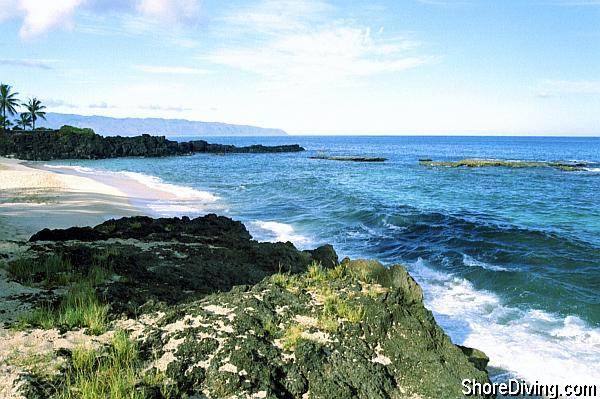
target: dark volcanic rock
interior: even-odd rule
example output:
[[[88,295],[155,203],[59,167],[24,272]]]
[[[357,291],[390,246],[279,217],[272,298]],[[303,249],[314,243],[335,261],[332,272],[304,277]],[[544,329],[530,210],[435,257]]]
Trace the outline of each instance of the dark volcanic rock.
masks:
[[[88,227],[50,230],[46,228],[32,236],[30,241],[38,244],[33,248],[60,253],[78,268],[90,267],[98,257],[109,257],[110,266],[121,279],[102,288],[104,297],[113,304],[114,309],[124,313],[135,312],[137,307],[149,301],[172,304],[218,291],[226,291],[237,285],[257,283],[265,277],[282,270],[287,272],[298,273],[304,271],[311,262],[317,261],[330,268],[337,263],[337,255],[331,246],[324,246],[312,251],[299,251],[290,243],[262,243],[254,241],[243,224],[225,217],[210,214],[199,218],[172,218],[128,217],[105,222],[92,228]]]
[[[212,214],[193,219],[134,217],[111,220],[94,227],[42,231],[31,237],[30,248],[40,257],[50,253],[66,258],[77,273],[99,265],[115,273],[111,281],[95,286],[98,295],[112,306],[110,312],[115,327],[134,330],[144,373],[155,371],[165,375],[171,397],[239,398],[392,398],[453,399],[461,397],[462,379],[473,379],[481,383],[489,382],[485,368],[488,358],[478,350],[454,345],[423,304],[423,291],[402,266],[385,267],[377,261],[344,259],[340,264],[332,246],[326,245],[310,251],[299,251],[290,243],[260,243],[253,240],[242,223]],[[138,320],[117,320],[124,314]]]
[[[296,276],[276,275],[252,287],[236,287],[230,292],[210,296],[198,301],[180,305],[150,317],[141,339],[144,350],[156,356],[152,366],[166,373],[175,383],[175,388],[180,396],[193,395],[210,398],[241,397],[295,398],[428,398],[437,399],[462,397],[462,379],[474,379],[481,383],[488,382],[487,373],[476,368],[459,348],[453,344],[436,323],[432,315],[417,298],[423,296],[420,288],[400,265],[387,269],[377,262],[354,262],[346,260],[338,268],[323,272],[310,272]]]
[[[296,152],[305,150],[297,144],[291,145],[271,146],[255,145],[244,147],[238,147],[231,145],[211,144],[201,140],[186,142],[178,142],[167,139],[163,136],[153,136],[146,134],[140,136],[130,137],[113,136],[105,137],[98,135],[87,129],[79,129],[68,127],[64,127],[59,130],[46,130],[5,134],[0,134],[0,156],[10,156],[27,160],[78,159],[97,159],[133,156],[154,157],[184,155],[195,153],[263,153]],[[73,129],[80,133],[72,133]]]

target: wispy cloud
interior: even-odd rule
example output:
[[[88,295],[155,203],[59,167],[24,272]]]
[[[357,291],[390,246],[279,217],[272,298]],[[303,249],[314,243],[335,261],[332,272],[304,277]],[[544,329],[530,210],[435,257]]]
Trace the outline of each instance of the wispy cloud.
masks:
[[[163,21],[178,22],[194,22],[200,11],[200,2],[197,0],[139,0],[137,4],[136,8],[143,16]]]
[[[4,65],[7,66],[13,66],[34,68],[45,69],[52,69],[52,63],[56,62],[53,60],[29,59],[0,59],[0,66]]]
[[[150,105],[144,105],[138,107],[139,109],[148,110],[172,111],[179,112],[189,111],[193,109],[189,108],[187,108],[180,106],[172,106]]]
[[[43,99],[42,102],[45,106],[52,108],[62,107],[65,108],[69,108],[73,109],[74,108],[79,108],[75,105],[67,102],[63,100],[59,99],[47,98],[49,99]]]
[[[209,73],[210,71],[204,69],[187,67],[167,66],[136,65],[135,64],[134,68],[139,71],[147,73],[163,74],[182,75],[200,75]]]
[[[89,105],[88,107],[92,109],[111,109],[118,108],[114,105],[109,104],[106,102],[101,102],[97,103],[94,103]]]
[[[321,82],[330,82],[382,73],[397,72],[423,65],[430,61],[432,57],[412,54],[408,52],[420,46],[418,42],[401,37],[385,35],[383,28],[374,33],[369,27],[363,26],[341,19],[332,19],[329,14],[333,7],[319,1],[296,2],[292,1],[263,1],[256,7],[237,11],[223,18],[225,30],[229,36],[236,34],[249,40],[243,40],[241,46],[237,41],[219,48],[201,58],[210,62],[258,74],[272,80],[293,81],[299,84],[312,81]]]

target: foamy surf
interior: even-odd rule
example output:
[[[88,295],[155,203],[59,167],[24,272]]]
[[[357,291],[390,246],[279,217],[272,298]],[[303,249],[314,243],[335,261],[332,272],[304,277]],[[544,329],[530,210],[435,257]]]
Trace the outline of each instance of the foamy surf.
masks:
[[[509,271],[508,269],[500,266],[495,265],[480,261],[468,255],[464,254],[463,255],[463,263],[465,266],[472,267],[477,267],[488,270],[493,271]]]
[[[259,220],[248,223],[248,227],[254,239],[261,241],[278,242],[285,242],[289,241],[298,246],[304,246],[310,242],[308,238],[302,235],[296,233],[292,225],[273,221],[261,221]]]
[[[475,289],[471,283],[465,279],[435,271],[427,265],[425,261],[420,259],[411,266],[411,273],[423,288],[426,295],[426,305],[434,314],[438,322],[456,343],[481,349],[490,357],[490,366],[510,371],[511,377],[522,378],[531,383],[552,384],[593,384],[600,380],[600,329],[590,326],[576,316],[561,317],[538,309],[521,309],[505,305],[500,297],[490,292]]]
[[[115,171],[103,170],[80,166],[72,165],[51,165],[45,164],[45,168],[64,170],[70,170],[83,175],[93,175],[100,178],[105,177],[112,177],[132,180],[151,190],[166,194],[165,198],[138,198],[131,196],[134,204],[147,210],[154,216],[180,216],[184,215],[193,216],[203,214],[208,206],[213,206],[219,198],[208,192],[202,191],[189,187],[168,183],[157,177],[137,172],[125,171]],[[118,187],[126,191],[128,187]]]

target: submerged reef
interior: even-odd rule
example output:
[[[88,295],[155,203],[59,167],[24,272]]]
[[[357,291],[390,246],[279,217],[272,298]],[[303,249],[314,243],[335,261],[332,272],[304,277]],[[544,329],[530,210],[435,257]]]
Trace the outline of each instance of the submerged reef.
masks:
[[[521,168],[534,168],[549,167],[558,169],[564,171],[583,171],[590,164],[581,162],[555,161],[545,162],[547,161],[529,161],[507,160],[483,159],[464,159],[456,161],[434,161],[430,159],[419,159],[420,165],[432,167],[448,167],[452,168],[465,167],[473,168],[484,167],[498,167]]]
[[[331,160],[338,161],[361,162],[383,162],[387,160],[386,158],[378,157],[372,157],[350,156],[327,156],[322,155],[318,156],[313,156],[309,157],[310,159]]]

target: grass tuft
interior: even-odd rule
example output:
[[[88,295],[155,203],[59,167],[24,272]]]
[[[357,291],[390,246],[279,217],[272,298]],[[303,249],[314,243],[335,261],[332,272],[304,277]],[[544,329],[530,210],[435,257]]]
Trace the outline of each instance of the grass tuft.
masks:
[[[71,287],[58,306],[45,305],[21,316],[15,328],[23,329],[27,327],[40,327],[44,329],[54,328],[60,326],[64,326],[70,329],[78,327],[87,328],[87,332],[94,335],[98,335],[106,332],[108,321],[107,317],[109,306],[100,302],[96,295],[93,287],[87,284],[79,284]]]
[[[305,330],[304,326],[298,324],[294,324],[289,326],[285,329],[282,341],[283,346],[284,350],[290,351],[294,351],[298,343],[301,338],[303,333]]]
[[[108,349],[95,349],[87,347],[78,347],[73,350],[70,367],[66,371],[66,377],[63,385],[59,390],[57,399],[103,399],[107,398],[120,399],[142,399],[148,396],[143,388],[138,386],[141,370],[137,345],[122,331],[116,331]]]
[[[70,261],[61,255],[53,254],[40,259],[28,258],[20,258],[8,263],[7,271],[21,283],[28,286],[39,284],[48,288],[67,285],[73,280],[73,268]]]
[[[354,305],[349,301],[343,299],[336,295],[330,295],[324,299],[324,314],[327,315],[339,317],[347,320],[353,323],[357,323],[361,322],[364,316],[364,307],[361,305]]]
[[[325,271],[320,263],[313,262],[308,268],[307,273],[308,278],[313,282],[317,283],[321,283],[327,280],[328,275],[326,271]]]

